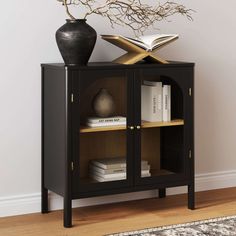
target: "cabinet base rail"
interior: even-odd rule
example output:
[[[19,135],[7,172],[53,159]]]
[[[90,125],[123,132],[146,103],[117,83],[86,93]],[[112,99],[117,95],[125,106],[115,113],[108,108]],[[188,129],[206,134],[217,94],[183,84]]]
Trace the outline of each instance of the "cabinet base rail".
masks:
[[[65,228],[69,228],[73,226],[72,221],[72,200],[74,199],[71,199],[67,196],[66,195],[63,199],[64,206],[63,207],[63,218],[64,226]],[[48,198],[48,189],[44,188],[42,188],[41,208],[41,212],[42,214],[49,213],[49,212],[48,203],[49,205]],[[194,186],[193,184],[189,184],[188,187],[188,209],[193,210],[195,209],[195,201],[194,190]],[[162,188],[164,187],[158,189],[158,197],[161,198],[165,198],[166,196],[166,188]],[[96,196],[103,196],[100,194]],[[75,199],[79,199],[81,198],[77,198]],[[127,190],[126,193],[128,192]],[[112,193],[115,194],[117,193]]]

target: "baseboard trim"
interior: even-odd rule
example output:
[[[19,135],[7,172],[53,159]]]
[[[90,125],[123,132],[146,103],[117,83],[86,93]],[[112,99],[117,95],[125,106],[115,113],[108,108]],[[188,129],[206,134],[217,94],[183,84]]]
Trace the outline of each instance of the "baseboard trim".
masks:
[[[41,202],[41,193],[33,193],[35,194],[15,195],[17,196],[1,197],[0,200],[0,217],[10,216],[40,212]],[[196,191],[204,191],[232,187],[236,186],[236,170],[232,170],[230,171],[216,172],[196,175],[195,181],[196,185]],[[73,201],[73,207],[95,205],[118,202],[141,199],[150,198],[157,196],[157,190],[153,190],[149,191],[139,192],[138,194],[132,193],[123,194],[119,194],[115,196],[107,196],[97,197],[86,199],[77,200]],[[55,210],[62,209],[63,203],[62,198],[55,194],[50,193],[50,209]],[[187,192],[187,187],[178,187],[176,188],[171,188],[167,190],[167,194],[170,195],[178,194]]]

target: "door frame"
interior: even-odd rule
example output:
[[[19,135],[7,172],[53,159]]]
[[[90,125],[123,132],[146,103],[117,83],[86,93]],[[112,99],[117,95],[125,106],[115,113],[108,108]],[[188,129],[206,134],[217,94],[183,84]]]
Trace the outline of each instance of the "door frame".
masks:
[[[91,70],[87,69],[75,69],[72,74],[72,81],[73,93],[79,95],[77,100],[74,95],[72,122],[73,138],[73,156],[74,168],[72,181],[73,183],[73,195],[79,195],[79,193],[94,192],[104,190],[102,191],[107,191],[115,189],[123,188],[127,188],[133,186],[133,167],[133,157],[134,145],[133,134],[132,130],[126,128],[126,143],[127,165],[127,179],[118,181],[103,182],[99,182],[86,184],[80,181],[79,167],[80,159],[80,134],[78,131],[80,128],[80,101],[79,96],[81,93],[81,84],[82,82],[88,85],[93,80],[96,75],[99,79],[103,77],[116,77],[120,76],[126,79],[127,91],[127,123],[126,127],[132,126],[134,121],[133,113],[133,97],[133,74],[131,70],[125,69],[118,69],[103,67],[99,67],[101,68]],[[88,79],[92,77],[92,80]]]

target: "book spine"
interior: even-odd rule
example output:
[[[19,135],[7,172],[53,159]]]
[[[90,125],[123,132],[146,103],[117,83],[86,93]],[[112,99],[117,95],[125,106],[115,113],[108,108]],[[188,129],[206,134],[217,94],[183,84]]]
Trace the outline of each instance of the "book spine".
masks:
[[[152,86],[142,85],[141,96],[141,119],[150,122],[155,121],[156,118],[155,117],[157,113],[157,98],[153,90],[153,88]]]
[[[142,170],[141,173],[142,175],[146,175],[150,174],[150,171],[148,170]]]
[[[93,160],[92,162],[91,160],[90,166],[91,168],[97,170],[95,169],[99,168],[103,170],[114,170],[112,171],[118,170],[122,170],[126,171],[126,163],[125,161],[121,163],[109,164],[105,164],[99,161],[100,160],[96,161],[98,160]],[[143,167],[147,168],[147,166],[150,167],[148,164],[149,163],[145,160],[142,160],[141,165]]]
[[[117,117],[103,118],[98,118],[94,117],[94,118],[92,117],[88,118],[87,121],[88,123],[95,124],[101,123],[114,122],[114,123],[117,122],[126,122],[126,117],[123,117],[119,116],[121,117]]]
[[[143,83],[144,85],[153,86],[161,86],[162,88],[162,82],[154,81],[144,80]]]
[[[150,171],[150,165],[141,165],[141,170],[144,171]]]
[[[141,164],[144,166],[147,166],[148,165],[148,161],[146,160],[141,160]]]
[[[163,121],[166,122],[171,121],[171,86],[169,85],[164,85],[163,88],[163,102],[162,100],[163,104]]]
[[[155,90],[157,98],[157,116],[156,120],[157,122],[161,122],[162,120],[162,83],[160,83],[155,86],[156,88]]]
[[[92,127],[100,127],[111,126],[122,125],[126,125],[126,121],[121,121],[117,122],[107,122],[97,123],[93,123],[87,122],[87,126]]]
[[[155,117],[157,116],[157,99],[158,101],[156,90],[155,92],[152,88],[151,92],[152,96],[152,104],[151,102],[152,106],[152,115],[151,113],[152,117],[152,120],[155,121]]]
[[[122,168],[126,168],[126,163],[122,164],[114,164],[108,165],[95,161],[94,160],[93,165],[94,165],[106,170],[109,169],[115,169]]]
[[[125,177],[113,178],[109,179],[105,179],[101,177],[97,176],[94,175],[92,178],[97,181],[100,182],[102,182],[115,181],[127,179]]]
[[[126,173],[122,173],[108,174],[102,174],[97,172],[94,172],[90,173],[90,175],[91,177],[96,176],[97,176],[104,179],[108,179],[121,178],[126,178]]]
[[[167,107],[168,109],[167,108],[168,116],[167,114],[168,121],[171,121],[171,87],[169,84],[168,89],[168,96]]]
[[[151,173],[149,173],[145,174],[147,173],[143,174],[142,172],[141,177],[150,177],[151,175]]]
[[[156,110],[157,114],[156,119],[155,121],[160,122],[158,121],[162,121],[162,82],[152,81],[144,80],[143,83],[150,86],[154,86],[155,88],[155,90],[156,96],[155,96],[157,100],[156,103],[156,108],[157,106]]]
[[[124,173],[126,172],[126,168],[114,169],[104,169],[94,165],[90,164],[89,169],[90,167],[90,171],[91,173],[93,172],[97,172],[101,174],[113,174],[120,173]]]
[[[106,180],[121,179],[125,179],[126,177],[126,173],[111,174],[107,174],[103,175],[103,174],[96,172],[92,172],[91,174],[90,172],[90,177],[93,178],[100,178]],[[141,176],[150,176],[150,172],[148,171],[141,171]]]
[[[141,119],[143,120],[147,120],[147,122],[150,116],[150,111],[151,107],[150,104],[151,100],[151,96],[149,92],[148,94],[147,87],[147,86],[142,85],[141,88]]]
[[[141,97],[142,95],[141,102],[142,120],[145,120],[151,122],[155,122],[162,121],[162,88],[161,83],[159,83],[155,85],[157,86],[142,85],[142,92]]]

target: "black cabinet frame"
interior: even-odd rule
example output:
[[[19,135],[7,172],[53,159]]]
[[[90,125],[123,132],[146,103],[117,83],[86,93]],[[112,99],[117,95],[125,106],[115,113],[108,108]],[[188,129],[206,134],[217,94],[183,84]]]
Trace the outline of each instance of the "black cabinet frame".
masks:
[[[194,86],[193,82],[194,74],[194,63],[171,62],[170,64],[147,64],[121,65],[105,63],[91,63],[87,66],[65,66],[62,64],[42,64],[42,182],[42,213],[48,213],[48,190],[56,193],[60,195],[64,198],[64,227],[72,227],[72,200],[89,197],[147,190],[154,189],[159,189],[159,197],[165,197],[166,193],[166,188],[188,185],[188,209],[194,209],[194,125],[193,116],[194,118]],[[121,76],[126,79],[127,87],[127,127],[126,131],[127,143],[127,179],[125,180],[85,185],[80,182],[79,168],[80,162],[79,153],[80,123],[80,90],[90,83],[90,78],[96,75],[97,77],[116,76]],[[183,97],[183,112],[184,116],[183,137],[183,161],[184,171],[173,175],[159,176],[147,178],[140,178],[140,161],[141,129],[129,129],[128,127],[132,126],[136,127],[141,126],[140,98],[141,96],[141,78],[148,74],[162,76],[164,80],[169,77],[173,79],[178,84],[182,91]],[[163,140],[169,138],[171,143],[171,135],[168,134],[168,128],[161,129],[161,136]]]

